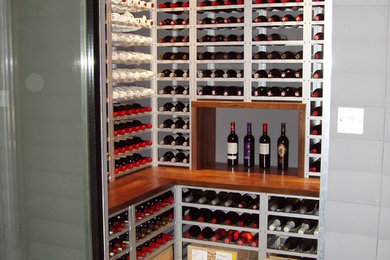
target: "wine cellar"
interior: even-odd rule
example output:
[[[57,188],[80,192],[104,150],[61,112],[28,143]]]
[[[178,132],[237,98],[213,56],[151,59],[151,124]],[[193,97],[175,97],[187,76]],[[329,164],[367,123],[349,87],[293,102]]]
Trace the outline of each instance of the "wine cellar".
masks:
[[[253,253],[249,259],[318,259],[317,241],[321,235],[319,228],[319,180],[321,176],[322,141],[327,139],[330,87],[329,40],[325,15],[330,7],[323,1],[307,0],[275,1],[271,0],[197,1],[138,1],[106,0],[106,60],[108,216],[109,224],[105,251],[108,259],[152,259],[172,247],[174,259],[207,259],[203,258],[191,258],[191,245],[210,246]],[[245,120],[261,111],[270,115],[259,120],[257,116],[250,119],[258,125],[264,121],[272,121],[274,125],[285,122],[285,118],[277,114],[287,110],[295,113],[290,126],[294,131],[292,150],[296,159],[287,171],[278,170],[273,161],[266,171],[255,166],[249,170],[240,164],[232,170],[216,156],[226,152],[216,139],[224,130],[217,119],[224,121],[226,129],[232,118],[218,118],[234,110],[241,110],[244,115],[248,109],[253,111],[236,120]],[[224,177],[229,171],[237,176]],[[128,195],[119,190],[133,190]],[[213,200],[222,201],[214,204]]]

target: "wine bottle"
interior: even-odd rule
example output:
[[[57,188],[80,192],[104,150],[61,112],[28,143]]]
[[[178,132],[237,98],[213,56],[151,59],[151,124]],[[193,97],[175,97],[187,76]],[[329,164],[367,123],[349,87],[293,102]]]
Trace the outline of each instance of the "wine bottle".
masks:
[[[227,162],[229,166],[234,166],[238,165],[238,137],[236,133],[235,132],[235,122],[231,122],[231,126],[230,129],[231,131],[227,139]]]
[[[316,14],[313,18],[314,21],[323,21],[324,19],[324,14],[323,13],[320,13]]]
[[[263,125],[263,133],[261,137],[259,139],[259,162],[260,168],[270,168],[270,137],[268,136],[267,129],[267,125],[265,122]]]
[[[310,148],[310,153],[317,154],[321,153],[321,142],[317,142],[317,143],[312,144]]]
[[[215,230],[214,235],[211,237],[211,241],[215,242],[221,240],[225,239],[226,235],[227,235],[227,231],[225,229],[219,228]]]
[[[167,52],[161,55],[160,56],[160,60],[169,60],[172,54],[171,52]]]
[[[303,51],[300,51],[295,54],[295,59],[303,59]]]
[[[217,210],[212,213],[211,223],[216,224],[221,224],[225,221],[226,217],[226,216],[225,212],[224,212],[220,210]]]
[[[208,17],[206,17],[204,18],[199,20],[198,23],[199,24],[211,24],[212,23],[212,19]]]
[[[321,32],[317,33],[316,33],[313,38],[315,40],[323,40],[324,38],[324,34]]]
[[[301,206],[301,200],[297,198],[288,198],[286,201],[286,206],[284,208],[284,212],[289,213],[293,212],[297,212],[297,211]]]
[[[295,19],[292,15],[288,14],[284,16],[281,18],[282,23],[283,22],[295,21]]]
[[[274,51],[270,52],[267,56],[267,59],[280,59],[281,57],[280,53],[276,51]]]
[[[281,20],[280,16],[276,15],[271,15],[273,16],[268,17],[268,22],[280,22]]]
[[[285,225],[283,227],[283,231],[286,233],[290,232],[293,229],[299,226],[299,224],[297,220],[298,219],[291,219],[287,220]]]
[[[234,34],[229,34],[229,35],[225,37],[224,41],[241,41],[243,40],[242,37],[238,36]]]
[[[267,96],[268,88],[266,87],[259,87],[257,88],[253,91],[253,95],[256,96]]]
[[[182,118],[178,118],[175,122],[171,127],[171,128],[176,129],[189,129],[189,123],[188,121],[184,121]]]
[[[240,202],[238,203],[238,207],[241,208],[249,208],[254,204],[255,204],[254,198],[248,194],[246,194],[242,196]]]
[[[174,158],[174,154],[170,151],[166,151],[168,152],[165,152],[163,156],[160,158],[160,161],[164,161],[169,162],[173,159],[171,158]]]
[[[160,43],[168,43],[172,41],[173,38],[174,40],[174,37],[172,36],[164,36],[166,37],[160,38],[159,42],[160,40]]]
[[[294,96],[297,97],[301,97],[302,95],[302,87],[298,87],[300,88],[296,88],[294,92]]]
[[[198,39],[199,42],[211,42],[212,40],[212,36],[208,35],[205,35]]]
[[[270,199],[269,204],[269,210],[272,211],[282,211],[286,205],[286,199],[282,197],[274,197]]]
[[[267,36],[267,40],[270,41],[282,41],[287,40],[287,37],[286,36],[275,33],[272,34]]]
[[[255,235],[252,240],[251,245],[251,247],[258,247],[259,234],[255,234]]]
[[[315,161],[313,161],[310,165],[310,171],[313,172],[320,172],[321,168],[321,160],[319,159]]]
[[[229,230],[227,233],[226,238],[224,240],[225,243],[229,243],[234,242],[239,238],[239,231],[235,230]]]
[[[242,233],[241,231],[240,237],[237,241],[237,244],[240,245],[247,244],[251,243],[253,238],[253,234],[249,232],[243,231]]]
[[[175,122],[171,119],[166,119],[166,121],[165,119],[161,125],[160,123],[160,128],[171,128],[171,127],[174,123]]]
[[[304,199],[306,200],[302,200],[302,205],[300,209],[299,210],[299,214],[309,214],[314,213],[318,205],[318,202],[314,200],[308,200]]]
[[[313,220],[306,219],[302,219],[299,227],[297,233],[302,235],[306,233],[308,233],[308,231],[313,229],[317,226],[317,222]]]
[[[166,20],[161,20],[159,23],[160,26],[169,25],[170,25],[173,20],[171,19],[164,19]]]
[[[201,196],[202,194],[201,195],[201,190],[193,189],[187,196],[183,198],[184,202],[190,203],[191,202],[197,201]]]
[[[214,205],[221,205],[226,202],[229,198],[229,193],[225,192],[221,192],[219,193],[218,193],[217,197],[211,201],[211,204]]]
[[[217,35],[212,37],[211,41],[214,42],[221,42],[225,41],[226,37],[223,35],[219,34]],[[216,57],[215,59],[217,59]]]
[[[194,221],[198,219],[199,215],[200,214],[199,209],[195,208],[185,208],[187,209],[183,209],[183,219],[187,221]]]
[[[284,52],[283,52],[281,56],[281,59],[294,59],[295,57],[295,56],[292,52],[288,51]]]
[[[220,69],[217,69],[213,71],[210,76],[212,78],[220,78],[224,77],[225,73],[224,71]]]
[[[313,73],[313,78],[323,78],[323,74],[322,70],[318,70]]]
[[[313,109],[311,115],[316,117],[317,116],[322,116],[322,107],[320,106],[318,106]]]
[[[212,238],[210,237],[212,237],[214,233],[212,229],[210,227],[206,227],[204,228],[203,228],[201,232],[198,236],[197,238],[200,240],[208,240]]]
[[[241,198],[241,195],[238,193],[234,193],[234,192],[229,194],[229,198],[222,204],[226,207],[236,207],[238,204]]]
[[[275,96],[279,96],[281,95],[281,91],[279,87],[273,87],[269,88],[267,92],[267,96],[273,97]]]
[[[312,93],[312,97],[322,97],[322,88],[319,88],[315,89]]]
[[[173,103],[169,102],[166,103],[162,106],[161,106],[159,110],[162,111],[171,111],[174,106]]]
[[[160,94],[172,94],[173,89],[174,90],[172,86],[168,86],[164,87],[161,91],[160,89]]]
[[[211,201],[216,198],[217,195],[215,191],[213,190],[206,190],[203,194],[198,200],[198,203],[201,204],[209,203]]]
[[[189,41],[189,37],[187,36],[179,36],[181,35],[174,37],[171,39],[171,42],[187,42]]]
[[[164,2],[166,3],[161,3],[159,4],[159,8],[169,8],[171,4],[170,2]]]
[[[188,144],[187,140],[182,134],[178,134],[175,139],[171,141],[171,145],[186,146],[188,146]]]
[[[322,124],[317,124],[319,125],[315,125],[311,127],[310,132],[311,135],[321,135],[322,133]]]
[[[210,52],[206,52],[202,53],[198,53],[197,56],[198,60],[210,60],[211,58],[212,53]]]
[[[268,39],[267,35],[263,34],[260,34],[256,35],[253,39],[253,41],[268,41]]]
[[[267,56],[266,52],[262,51],[260,51],[258,52],[254,54],[253,54],[252,58],[255,59],[266,59],[267,57]]]
[[[271,231],[280,230],[282,226],[284,226],[286,221],[285,218],[281,217],[273,217],[275,218],[271,218],[268,220],[269,226],[268,224],[268,229]]]
[[[254,165],[254,154],[255,150],[254,143],[254,138],[252,134],[252,127],[251,123],[248,123],[247,126],[247,134],[244,138],[244,167],[253,167]]]
[[[212,218],[212,212],[211,210],[206,208],[203,208],[199,210],[199,218],[198,216],[197,221],[202,222],[210,222]]]
[[[268,73],[268,78],[280,78],[281,76],[281,71],[278,69],[271,69]]]
[[[317,249],[317,240],[311,239],[302,239],[300,242],[299,246],[300,250],[301,251],[305,253],[309,252],[314,255]]]
[[[302,73],[303,73],[302,69],[299,69],[295,71],[295,78],[302,78]]]
[[[303,14],[300,14],[296,16],[295,21],[300,22],[304,21],[303,20]]]
[[[213,19],[212,19],[211,23],[214,24],[223,24],[225,20],[223,17],[218,17]]]
[[[259,70],[255,72],[253,76],[255,78],[267,78],[268,76],[268,72],[267,74],[266,70]]]
[[[293,88],[289,87],[284,87],[286,88],[283,88],[281,92],[281,96],[287,97],[291,97],[295,96],[295,90]]]
[[[201,7],[207,6],[211,6],[211,1],[208,0],[204,0],[206,1],[198,2],[198,6]]]
[[[166,69],[164,70],[157,75],[160,77],[169,77],[172,72],[170,69]]]
[[[198,226],[191,226],[187,232],[185,232],[184,237],[189,238],[195,238],[199,236],[201,232],[201,228]]]
[[[318,51],[314,54],[313,58],[316,59],[323,59],[323,52],[322,51]]]
[[[188,71],[186,71],[181,69],[178,69],[174,70],[174,71],[170,73],[169,77],[171,78],[182,77],[188,77]]]
[[[212,86],[204,86],[198,91],[198,95],[211,95],[212,88],[210,87]]]
[[[224,78],[237,78],[237,71],[235,70],[227,70],[223,75]]]
[[[212,73],[212,70],[202,70],[198,72],[198,78],[210,78]]]
[[[268,22],[268,18],[266,16],[262,15],[258,16],[255,18],[253,20],[254,23],[259,23]]]
[[[289,237],[284,243],[282,247],[284,251],[285,250],[288,251],[292,251],[296,249],[298,247],[300,240],[299,238],[295,237]]]
[[[188,95],[189,91],[188,93],[188,87],[180,86],[176,86],[172,92],[171,93],[175,95]]]
[[[285,133],[286,133],[286,127],[285,123],[282,123],[281,126],[281,135],[278,139],[277,143],[278,159],[278,169],[284,170],[288,169],[288,165],[289,145],[289,141]]]
[[[291,69],[286,69],[281,73],[281,77],[284,78],[295,78],[295,72]]]
[[[187,155],[188,154],[181,151],[179,151],[179,152],[175,154],[174,158],[171,159],[171,162],[176,163],[186,163],[186,161],[184,161]]]

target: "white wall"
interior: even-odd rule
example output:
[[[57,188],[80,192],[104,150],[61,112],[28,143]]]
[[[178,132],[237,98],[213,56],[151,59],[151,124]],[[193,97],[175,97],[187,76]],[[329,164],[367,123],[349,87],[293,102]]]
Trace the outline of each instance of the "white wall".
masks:
[[[326,211],[325,260],[332,260],[345,259],[364,260],[376,259],[381,260],[390,260],[390,101],[390,90],[389,77],[390,67],[389,12],[390,0],[333,0],[333,58],[330,143],[328,187],[328,197]],[[364,135],[337,134],[336,130],[337,110],[339,106],[356,107],[361,107],[365,108],[364,129]]]

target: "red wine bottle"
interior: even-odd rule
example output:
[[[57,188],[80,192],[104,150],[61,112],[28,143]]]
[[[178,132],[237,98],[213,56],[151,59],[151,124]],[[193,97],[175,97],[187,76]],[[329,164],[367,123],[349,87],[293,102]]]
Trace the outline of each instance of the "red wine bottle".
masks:
[[[240,237],[237,241],[237,244],[240,245],[247,244],[251,243],[253,238],[253,234],[249,232],[243,231],[242,233],[241,231]]]
[[[214,233],[212,229],[210,227],[206,227],[204,228],[203,228],[201,232],[198,236],[197,238],[200,240],[208,240],[212,238],[210,237],[212,237]]]
[[[312,144],[310,148],[310,153],[317,154],[321,153],[321,142],[317,142],[317,143]]]
[[[164,70],[157,75],[160,77],[169,77],[172,72],[170,69],[166,69]]]
[[[281,20],[280,16],[276,15],[271,15],[273,16],[268,17],[268,22],[280,22]]]
[[[211,223],[216,224],[221,224],[225,221],[226,217],[226,216],[225,212],[224,212],[220,210],[217,210],[213,212],[212,215],[211,219]]]
[[[212,24],[212,20],[214,20],[208,17],[206,17],[204,18],[199,20],[198,23],[199,24]]]
[[[200,214],[199,209],[195,208],[190,208],[188,209],[182,211],[184,211],[183,218],[184,220],[189,221],[196,221],[199,217]]]
[[[193,189],[187,196],[183,198],[183,201],[189,203],[197,201],[201,196],[202,195],[201,190]]]
[[[175,122],[171,119],[166,119],[166,121],[165,119],[161,125],[160,123],[160,128],[171,128],[171,127],[174,123]]]
[[[295,21],[300,22],[304,21],[303,20],[303,14],[300,14],[296,16]]]
[[[281,59],[294,59],[295,57],[295,56],[292,52],[288,51],[284,52],[283,52],[281,56]]]
[[[320,106],[316,106],[318,107],[315,107],[312,111],[311,115],[314,116],[322,116],[322,107]]]
[[[324,14],[323,13],[320,13],[316,14],[313,18],[314,21],[323,21],[324,19]]]
[[[211,201],[211,205],[221,205],[225,203],[229,198],[229,193],[225,192],[222,192],[218,193],[217,197]]]
[[[270,52],[267,56],[267,59],[280,59],[281,57],[280,53],[276,51],[274,51]]]
[[[239,202],[241,198],[241,195],[238,193],[230,193],[229,196],[229,198],[222,204],[226,207],[237,207]]]
[[[314,54],[313,58],[316,59],[323,59],[323,52],[322,51],[318,51]]]
[[[266,16],[262,15],[258,16],[255,18],[253,20],[254,23],[261,23],[268,22],[268,18]]]
[[[265,122],[263,125],[263,133],[259,140],[259,160],[260,168],[270,168],[270,143],[271,140],[269,136],[268,137],[267,125]]]
[[[225,229],[219,228],[215,230],[214,234],[211,238],[211,241],[215,242],[217,241],[224,240],[227,234],[227,231]]]
[[[198,78],[210,78],[212,73],[212,70],[202,70],[198,72]]]
[[[215,70],[211,73],[210,77],[213,78],[220,78],[224,77],[225,72],[222,70],[218,69],[216,70]]]
[[[268,41],[268,39],[267,35],[263,34],[260,34],[256,35],[253,39],[253,41]]]
[[[244,162],[244,167],[253,167],[254,165],[254,155],[255,151],[254,142],[254,138],[252,134],[252,125],[251,123],[247,123],[247,134],[244,138]]]
[[[231,131],[227,139],[227,162],[229,166],[234,166],[238,165],[238,137],[236,133],[235,132],[235,122],[231,122],[231,126],[230,129]]]
[[[204,192],[202,196],[198,199],[198,203],[201,204],[207,204],[214,199],[215,199],[217,195],[215,191],[213,190],[208,190]]]
[[[315,89],[312,93],[312,97],[322,97],[322,89],[320,88]]]
[[[212,211],[206,208],[203,208],[199,210],[199,215],[197,219],[197,221],[202,222],[210,222],[212,218]]]
[[[284,16],[281,18],[282,23],[283,22],[295,21],[295,19],[292,15],[288,14]]]
[[[321,160],[319,159],[315,161],[313,161],[310,165],[310,171],[313,172],[320,172],[321,168]]]
[[[174,90],[172,86],[168,86],[164,87],[161,91],[160,89],[160,94],[172,94],[173,89]]]
[[[213,37],[214,36],[207,35],[205,35],[198,39],[199,42],[211,42]]]
[[[224,240],[225,243],[229,243],[234,242],[239,238],[239,231],[235,230],[229,230],[227,233],[226,238]]]
[[[240,218],[237,224],[241,227],[254,227],[250,224],[253,224],[255,221],[256,220],[254,216],[255,216],[254,214],[244,213],[240,216]],[[256,225],[258,224],[257,222]]]
[[[208,0],[204,0],[206,1],[198,2],[198,6],[201,7],[207,6],[211,6],[211,1]]]
[[[281,135],[278,139],[277,143],[278,163],[278,169],[284,170],[288,169],[288,165],[289,147],[289,141],[286,135],[286,127],[285,123],[282,123],[281,126]]]
[[[246,194],[242,196],[240,202],[238,203],[238,207],[241,208],[249,208],[255,203],[255,199],[251,196],[248,194]]]
[[[211,95],[212,88],[209,86],[204,86],[198,91],[198,95]]]
[[[287,40],[287,37],[276,33],[274,33],[272,34],[267,36],[267,40],[270,41],[280,41]]]
[[[220,35],[213,36],[211,39],[212,42],[223,42],[227,39],[226,38],[224,35],[218,34]],[[215,59],[217,59],[216,57]]]
[[[171,22],[174,20],[170,19],[166,19],[161,21],[160,20],[159,25],[162,26],[167,25],[171,25]]]
[[[303,73],[302,69],[299,69],[295,71],[295,78],[302,78],[302,73]]]
[[[176,95],[188,95],[189,93],[187,85],[186,87],[182,86],[181,86],[176,86],[174,90],[170,93]]]
[[[316,33],[313,38],[315,40],[323,40],[324,38],[324,34],[321,32],[317,33]]]
[[[166,103],[162,106],[161,106],[159,110],[162,111],[172,111],[173,106],[174,107],[173,103],[169,102]]]
[[[300,51],[295,54],[295,59],[303,59],[303,51]]]
[[[281,73],[281,77],[284,78],[295,78],[295,74],[294,70],[290,69],[286,69]]]
[[[257,234],[256,233],[252,240],[251,245],[251,247],[258,247],[258,243],[259,237],[258,239],[259,235]]]
[[[184,237],[187,238],[196,238],[200,235],[201,231],[200,227],[198,226],[191,226],[187,232],[185,232]]]

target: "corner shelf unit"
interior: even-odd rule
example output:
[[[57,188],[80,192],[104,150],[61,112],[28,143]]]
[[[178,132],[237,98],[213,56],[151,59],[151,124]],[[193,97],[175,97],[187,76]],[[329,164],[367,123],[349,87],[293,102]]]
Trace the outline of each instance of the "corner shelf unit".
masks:
[[[176,85],[185,84],[189,86],[189,101],[202,100],[211,100],[251,102],[294,102],[306,104],[303,165],[304,177],[321,176],[321,170],[313,173],[311,165],[316,161],[321,159],[321,154],[313,155],[310,151],[310,145],[316,142],[321,142],[322,136],[312,136],[310,130],[312,126],[323,123],[322,117],[312,117],[311,113],[315,106],[328,107],[328,100],[323,98],[330,95],[330,75],[329,64],[330,40],[322,37],[329,35],[325,29],[330,30],[326,13],[331,11],[325,1],[307,0],[300,2],[261,4],[256,4],[250,0],[245,0],[243,5],[213,6],[198,6],[200,1],[188,1],[190,7],[182,8],[158,8],[159,4],[166,1],[158,0],[154,12],[157,23],[162,20],[183,18],[188,19],[188,24],[184,26],[159,26],[154,29],[155,40],[154,51],[159,55],[169,51],[173,52],[182,51],[188,52],[189,59],[184,61],[155,61],[155,68],[158,73],[168,67],[173,70],[178,68],[189,70],[189,77],[184,79],[156,78],[156,91],[169,84]],[[244,76],[240,78],[198,78],[198,70],[213,70],[215,69],[231,69],[244,71]],[[281,70],[290,69],[294,71],[302,69],[301,76],[297,78],[254,78],[253,74],[258,70],[264,70],[268,73],[272,68]],[[228,51],[244,52],[243,59],[231,60],[199,60],[197,54],[203,52],[230,52]],[[218,95],[200,95],[199,90],[205,86],[216,87],[221,86],[227,88],[234,87],[243,87],[243,94],[234,96]],[[281,90],[290,86],[295,92],[295,96],[262,96],[254,95],[255,89],[277,87]],[[270,53],[274,51],[281,54],[285,52],[297,53],[302,51],[302,56],[297,59],[293,57],[288,58],[256,59],[252,56],[259,52]],[[199,24],[199,20],[206,18],[246,17],[242,23],[226,24]],[[228,36],[229,34],[242,35],[242,41],[226,41],[200,42],[199,39],[206,35],[215,36],[219,35]],[[294,21],[256,22],[253,20],[259,16],[270,17],[274,15],[281,16],[290,15]],[[182,43],[160,43],[159,39],[168,36],[188,36],[188,42]],[[288,40],[276,40],[256,41],[255,37],[259,34],[269,36],[274,33],[285,36]],[[321,78],[313,78],[314,73],[318,70],[323,72]],[[154,142],[158,141],[162,134],[158,129],[155,134]],[[322,89],[322,96],[312,96],[316,89]],[[161,151],[157,149],[154,159],[161,155]],[[159,103],[163,102],[160,95],[156,97]],[[322,125],[322,129],[327,129],[327,122]],[[160,114],[155,123],[160,123]],[[296,21],[295,18],[301,15],[301,19]],[[316,39],[318,32],[320,39]]]

